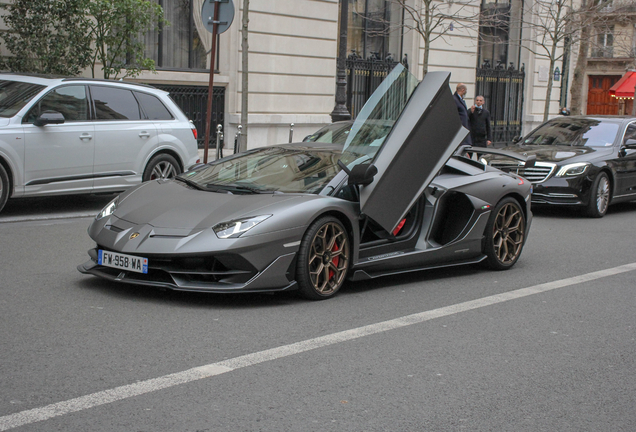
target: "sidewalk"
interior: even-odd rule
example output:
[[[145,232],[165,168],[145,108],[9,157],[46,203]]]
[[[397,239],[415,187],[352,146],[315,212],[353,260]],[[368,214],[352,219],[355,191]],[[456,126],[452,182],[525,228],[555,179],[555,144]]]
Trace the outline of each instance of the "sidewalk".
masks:
[[[208,152],[208,162],[210,162],[216,160],[216,152],[217,154],[216,148],[209,147]],[[222,156],[225,157],[234,154],[233,148],[223,148],[222,151]],[[201,161],[202,163],[204,159],[204,149],[199,147],[198,151],[199,157]]]

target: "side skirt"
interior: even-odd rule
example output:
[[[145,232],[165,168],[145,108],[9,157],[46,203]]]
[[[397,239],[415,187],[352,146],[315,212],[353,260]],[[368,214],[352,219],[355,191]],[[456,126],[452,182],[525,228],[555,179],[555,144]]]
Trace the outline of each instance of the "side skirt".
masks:
[[[415,268],[395,270],[390,271],[369,273],[363,270],[355,270],[348,279],[353,282],[372,279],[379,277],[409,273],[419,271],[464,265],[479,263],[486,259],[485,254],[471,259],[452,263],[437,264]]]

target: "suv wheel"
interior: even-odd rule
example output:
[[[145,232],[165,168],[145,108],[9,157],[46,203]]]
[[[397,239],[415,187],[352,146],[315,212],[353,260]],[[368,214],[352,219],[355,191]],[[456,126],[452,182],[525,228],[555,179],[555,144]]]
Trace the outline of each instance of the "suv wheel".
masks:
[[[173,178],[181,173],[181,169],[178,163],[174,157],[168,154],[160,154],[153,157],[148,164],[144,172],[142,180],[145,181],[161,179]]]
[[[0,163],[0,211],[2,210],[8,199],[10,186],[9,181],[8,175],[3,165]]]

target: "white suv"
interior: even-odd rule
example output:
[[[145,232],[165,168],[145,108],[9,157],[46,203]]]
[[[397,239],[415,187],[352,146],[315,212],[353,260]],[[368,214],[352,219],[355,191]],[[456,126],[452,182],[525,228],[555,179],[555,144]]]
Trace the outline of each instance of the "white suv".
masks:
[[[165,91],[145,85],[126,82],[80,78],[49,78],[24,75],[0,74],[0,211],[9,197],[19,197],[121,191],[142,181],[173,177],[198,161],[196,129]]]

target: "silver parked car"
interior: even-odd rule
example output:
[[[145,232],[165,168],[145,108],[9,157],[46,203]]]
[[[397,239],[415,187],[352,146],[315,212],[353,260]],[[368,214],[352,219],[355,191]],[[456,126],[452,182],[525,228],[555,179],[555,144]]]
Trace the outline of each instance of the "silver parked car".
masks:
[[[145,85],[126,82],[80,78],[56,78],[11,74],[0,74],[0,211],[9,198],[52,195],[122,191],[143,181],[160,178],[173,178],[198,161],[195,127],[164,91]]]

